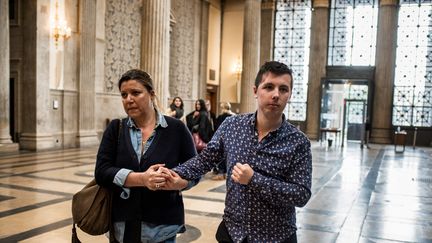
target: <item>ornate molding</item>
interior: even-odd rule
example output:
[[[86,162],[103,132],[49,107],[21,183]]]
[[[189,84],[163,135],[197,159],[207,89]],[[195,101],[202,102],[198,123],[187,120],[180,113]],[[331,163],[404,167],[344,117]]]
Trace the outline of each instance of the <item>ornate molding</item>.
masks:
[[[313,8],[329,8],[329,0],[312,0]]]
[[[169,89],[171,96],[191,97],[192,92],[192,87],[194,67],[194,45],[194,35],[195,17],[196,11],[194,1],[186,0],[177,0],[172,2],[172,16],[176,16],[176,24],[172,28],[170,46],[170,70],[169,81],[170,79]]]
[[[379,3],[380,6],[397,6],[398,4],[398,0],[380,0]]]
[[[105,54],[105,90],[109,92],[117,92],[116,85],[120,75],[129,69],[134,68],[139,68],[140,66],[141,29],[141,0],[129,0],[123,1],[111,0],[107,0],[106,5],[105,28],[106,41]]]

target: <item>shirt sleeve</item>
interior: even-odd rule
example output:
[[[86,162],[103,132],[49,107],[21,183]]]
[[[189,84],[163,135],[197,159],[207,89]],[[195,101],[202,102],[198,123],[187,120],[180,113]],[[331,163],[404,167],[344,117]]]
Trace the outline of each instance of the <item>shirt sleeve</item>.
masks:
[[[299,145],[296,150],[289,169],[289,173],[284,181],[263,175],[255,171],[254,174],[249,185],[252,190],[263,200],[270,204],[277,206],[277,205],[286,204],[298,207],[302,207],[307,203],[311,196],[311,186],[312,164],[312,158],[310,146],[310,143],[307,139],[305,143]]]
[[[223,141],[224,137],[225,129],[228,129],[228,123],[223,123],[219,129],[218,129],[205,149],[201,153],[182,164],[178,166],[173,169],[182,178],[190,181],[199,179],[203,175],[208,172],[223,159],[224,143]]]
[[[118,171],[114,178],[113,183],[118,186],[121,187],[123,191],[121,192],[120,197],[123,199],[128,199],[130,195],[130,189],[125,187],[124,186],[126,180],[128,175],[132,172],[132,170],[126,169],[123,168]]]

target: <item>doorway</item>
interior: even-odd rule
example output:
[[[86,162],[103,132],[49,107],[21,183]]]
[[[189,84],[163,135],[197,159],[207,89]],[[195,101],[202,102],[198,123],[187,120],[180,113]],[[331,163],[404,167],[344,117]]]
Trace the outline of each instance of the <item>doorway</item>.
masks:
[[[369,116],[370,112],[369,104],[372,104],[369,100],[370,92],[369,84],[368,80],[336,79],[322,79],[321,101],[320,124],[320,139],[323,139],[323,132],[329,135],[325,134],[325,137],[330,140],[339,141],[340,145],[343,147],[346,142],[356,142],[363,145],[365,136],[364,135],[366,121]]]

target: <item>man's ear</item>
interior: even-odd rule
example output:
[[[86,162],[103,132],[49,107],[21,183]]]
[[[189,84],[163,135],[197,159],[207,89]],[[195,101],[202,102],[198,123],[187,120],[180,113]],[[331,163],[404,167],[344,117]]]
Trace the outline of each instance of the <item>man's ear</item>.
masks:
[[[257,87],[255,86],[253,86],[253,90],[255,98],[257,98]]]

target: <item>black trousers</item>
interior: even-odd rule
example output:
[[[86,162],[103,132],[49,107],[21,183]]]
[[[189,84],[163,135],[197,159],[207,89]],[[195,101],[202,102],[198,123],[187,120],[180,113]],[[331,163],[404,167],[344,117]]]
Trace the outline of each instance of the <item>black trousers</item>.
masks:
[[[222,221],[218,227],[216,234],[216,240],[220,243],[234,243],[234,242],[230,236],[227,229],[224,221]],[[287,239],[282,242],[283,243],[297,243],[297,240],[296,233],[295,233],[292,235]],[[241,242],[244,243],[248,243],[247,239],[245,239]]]

